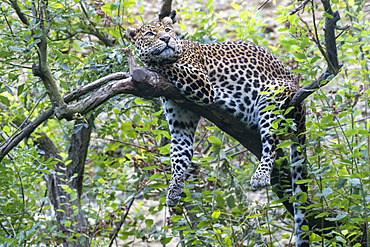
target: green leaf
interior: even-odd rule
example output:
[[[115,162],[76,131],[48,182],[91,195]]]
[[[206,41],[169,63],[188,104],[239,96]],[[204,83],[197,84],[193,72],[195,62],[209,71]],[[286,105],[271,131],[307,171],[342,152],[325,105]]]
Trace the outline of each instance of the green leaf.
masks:
[[[146,226],[149,227],[153,225],[154,221],[153,219],[146,219],[145,222]]]
[[[327,18],[333,19],[333,16],[326,12],[325,13],[324,11],[323,16]]]
[[[203,194],[198,192],[194,192],[196,193],[192,193],[191,196],[192,199],[199,200],[203,197]]]
[[[301,53],[297,53],[296,52],[295,57],[301,60],[305,60],[307,58],[305,54]]]
[[[283,142],[278,144],[277,147],[278,148],[285,148],[289,146],[290,146],[296,142],[290,141],[285,141]]]
[[[326,187],[328,188],[324,188],[322,192],[323,196],[326,197],[330,195],[333,191],[330,187]]]
[[[253,215],[249,215],[244,217],[250,219],[252,218],[255,218],[263,215],[261,214],[255,214]]]
[[[229,207],[230,208],[234,208],[235,206],[235,199],[233,195],[229,195],[227,198],[227,204]]]
[[[156,173],[157,174],[153,174],[150,178],[151,181],[157,181],[164,178],[164,174]]]
[[[167,187],[167,185],[165,184],[160,183],[156,183],[154,184],[150,184],[150,187],[154,189],[168,188]]]
[[[217,219],[218,219],[221,214],[221,213],[218,209],[218,211],[213,212],[211,216],[212,218]]]
[[[206,10],[207,9],[213,4],[213,0],[209,0],[206,6]]]
[[[266,107],[261,111],[264,112],[275,109],[277,107],[274,105],[270,105]]]
[[[232,2],[231,5],[234,9],[239,10],[240,10],[240,5],[239,5],[234,2]]]
[[[114,16],[111,11],[111,8],[109,4],[105,4],[102,6],[102,10],[105,11],[103,12],[109,16],[114,17]]]
[[[17,87],[17,96],[21,95],[23,93],[24,89],[25,83],[22,84]]]
[[[217,147],[221,147],[222,143],[220,139],[218,137],[214,136],[210,136],[207,138],[209,142],[213,144],[213,145]]]
[[[322,124],[332,124],[333,122],[333,115],[326,115],[328,116],[324,116],[321,121]]]
[[[183,219],[184,217],[181,215],[175,215],[171,217],[171,221],[175,222]]]
[[[326,220],[331,221],[338,221],[348,216],[348,213],[346,212],[343,213],[338,215],[334,218],[326,218]]]
[[[309,227],[306,225],[302,225],[301,230],[305,231],[309,231]]]
[[[345,136],[348,137],[352,136],[356,134],[358,134],[358,130],[356,129],[350,129],[346,131]]]
[[[7,106],[10,106],[10,102],[8,98],[1,95],[0,96],[0,102],[1,102]]]
[[[154,165],[154,166],[143,167],[140,169],[145,170],[143,171],[150,170],[157,169],[159,166]]]
[[[337,184],[336,188],[337,186],[337,189],[339,189],[343,188],[347,181],[347,179],[346,178],[342,178],[338,180]]]
[[[354,187],[358,186],[359,184],[360,186],[360,182],[361,182],[359,178],[352,178],[347,181]]]
[[[162,245],[165,245],[169,243],[172,239],[172,237],[167,237],[169,238],[162,238],[160,241]]]
[[[60,67],[66,71],[71,71],[69,67],[65,64],[62,63],[61,62]]]
[[[73,201],[77,199],[77,194],[76,190],[72,190],[70,193],[71,199]]]
[[[140,98],[135,98],[134,101],[136,104],[141,105],[147,105],[148,103],[148,102]]]
[[[224,208],[225,206],[225,201],[223,196],[218,194],[216,197],[216,201],[217,205],[221,208]]]
[[[315,219],[322,218],[327,216],[330,214],[327,212],[323,212],[315,216]]]
[[[104,184],[105,182],[106,181],[102,178],[100,178],[97,180],[100,184]]]

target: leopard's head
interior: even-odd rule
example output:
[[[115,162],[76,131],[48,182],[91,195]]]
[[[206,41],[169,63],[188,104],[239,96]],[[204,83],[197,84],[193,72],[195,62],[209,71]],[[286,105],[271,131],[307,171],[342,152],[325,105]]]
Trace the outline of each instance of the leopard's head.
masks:
[[[153,64],[165,64],[174,63],[182,54],[183,49],[181,40],[177,37],[173,29],[172,25],[173,23],[171,17],[166,17],[160,22],[154,22],[143,26],[137,29],[131,28],[127,28],[127,36],[131,42],[136,46],[138,55],[142,62],[148,65]]]

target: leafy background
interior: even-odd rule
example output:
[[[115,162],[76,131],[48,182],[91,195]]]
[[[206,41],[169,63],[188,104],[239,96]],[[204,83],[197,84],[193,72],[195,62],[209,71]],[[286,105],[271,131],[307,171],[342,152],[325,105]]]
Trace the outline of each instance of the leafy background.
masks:
[[[109,246],[112,231],[122,224],[116,242],[117,246],[252,246],[288,246],[294,242],[291,216],[285,210],[270,189],[253,193],[248,181],[259,162],[231,137],[225,134],[207,120],[202,120],[197,131],[193,170],[188,176],[183,207],[169,210],[164,204],[169,176],[169,141],[168,127],[158,101],[148,101],[128,95],[119,95],[85,116],[79,116],[84,122],[91,115],[95,116],[94,126],[84,173],[81,211],[89,224],[85,234],[92,246]],[[370,202],[369,121],[369,62],[370,38],[369,5],[366,0],[346,1],[332,0],[332,9],[341,12],[341,26],[348,24],[352,26],[337,38],[340,64],[344,67],[328,86],[319,90],[306,100],[308,111],[307,129],[308,173],[309,197],[317,202],[314,207],[342,211],[333,221],[341,221],[341,225],[329,229],[321,236],[312,234],[313,246],[361,246],[354,243],[361,234],[359,225],[369,225]],[[62,93],[67,94],[74,89],[114,72],[128,70],[126,59],[119,49],[126,47],[133,48],[124,38],[125,27],[139,25],[151,19],[149,3],[138,0],[80,2],[76,0],[50,0],[48,6],[53,22],[48,38],[48,63]],[[313,39],[314,35],[312,20],[313,8],[316,14],[316,24],[322,35],[323,15],[320,2],[308,7],[301,15],[288,15],[294,5],[277,1],[272,3],[261,12],[255,10],[261,3],[224,2],[224,8],[230,10],[224,14],[219,11],[219,4],[211,1],[179,2],[175,4],[180,20],[177,29],[187,38],[199,42],[209,42],[239,39],[252,41],[267,48],[300,75],[300,85],[309,84],[323,69],[324,61]],[[74,123],[51,118],[43,124],[3,160],[0,166],[0,246],[57,246],[66,237],[72,241],[81,234],[72,230],[71,236],[58,229],[54,211],[46,195],[44,178],[53,173],[53,160],[45,160],[33,141],[46,135],[53,140],[64,160],[67,156],[71,135],[85,127],[83,123],[77,128],[72,128]],[[33,119],[51,106],[40,79],[32,74],[31,67],[37,60],[37,45],[39,41],[39,24],[34,17],[27,28],[16,16],[10,0],[0,3],[0,63],[2,68],[0,72],[0,118],[2,143],[11,136],[26,117]],[[32,9],[24,5],[33,6],[31,1],[25,0],[21,5],[25,15],[32,16]],[[77,193],[69,188],[64,189],[75,199]],[[73,223],[69,218],[62,222],[67,228]],[[325,211],[317,217],[327,218],[329,214]],[[274,27],[266,16],[274,16]]]

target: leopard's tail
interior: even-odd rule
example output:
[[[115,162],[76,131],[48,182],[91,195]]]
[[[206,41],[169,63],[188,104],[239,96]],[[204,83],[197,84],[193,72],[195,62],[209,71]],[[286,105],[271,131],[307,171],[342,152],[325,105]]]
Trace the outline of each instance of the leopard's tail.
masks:
[[[305,165],[306,161],[306,152],[305,147],[306,137],[304,133],[306,129],[305,124],[305,112],[304,105],[302,105],[297,110],[300,114],[295,116],[295,121],[297,124],[297,143],[291,145],[291,165],[292,187],[292,194],[295,200],[293,204],[294,212],[294,225],[296,236],[296,247],[309,247],[309,237],[308,233],[309,227],[308,222],[305,218],[306,214],[306,209],[304,209],[302,204],[307,196],[307,184],[298,183],[296,182],[306,179]]]

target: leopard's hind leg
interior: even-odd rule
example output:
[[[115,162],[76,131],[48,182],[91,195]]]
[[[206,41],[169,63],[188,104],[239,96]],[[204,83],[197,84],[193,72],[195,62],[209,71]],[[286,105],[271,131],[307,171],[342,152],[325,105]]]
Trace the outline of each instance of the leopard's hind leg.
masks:
[[[189,166],[193,155],[194,143],[194,137],[196,129],[200,116],[193,112],[183,108],[171,100],[163,99],[163,105],[169,126],[171,137],[171,178],[166,202],[168,206],[173,207],[177,205],[181,197],[181,194],[185,186],[184,178],[185,172]]]

